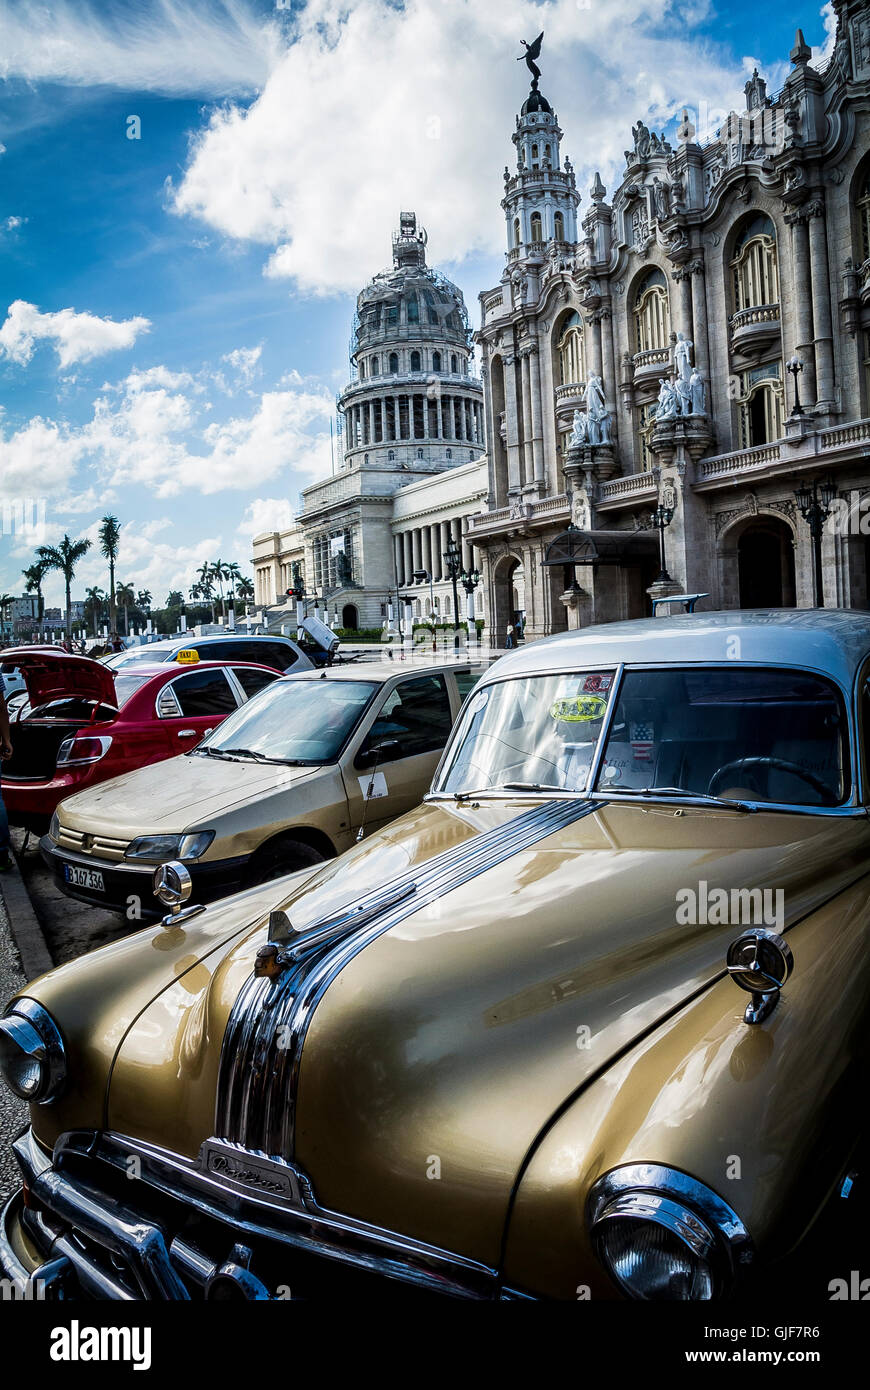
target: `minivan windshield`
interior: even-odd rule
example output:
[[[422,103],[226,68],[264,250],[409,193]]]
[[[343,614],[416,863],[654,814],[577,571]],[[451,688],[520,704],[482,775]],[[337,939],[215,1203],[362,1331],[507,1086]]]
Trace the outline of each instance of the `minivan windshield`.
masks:
[[[296,764],[317,764],[334,761],[378,689],[377,683],[347,680],[298,680],[290,678],[277,680],[224,720],[193,752],[197,756],[236,757]]]

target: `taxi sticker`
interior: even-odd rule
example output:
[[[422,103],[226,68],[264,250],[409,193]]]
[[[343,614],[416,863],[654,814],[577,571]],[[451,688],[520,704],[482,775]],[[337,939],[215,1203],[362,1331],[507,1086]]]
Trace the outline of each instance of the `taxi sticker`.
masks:
[[[613,678],[611,674],[591,674],[586,676],[583,682],[582,689],[584,693],[603,693],[609,691]]]
[[[199,652],[195,649],[181,649],[176,655],[175,659],[178,664],[196,664],[199,660]]]
[[[388,796],[388,787],[385,776],[382,772],[376,772],[371,775],[357,778],[364,800],[379,799]]]
[[[550,715],[553,719],[568,722],[592,722],[602,718],[607,708],[607,700],[597,695],[578,695],[573,697],[557,699],[550,708]]]

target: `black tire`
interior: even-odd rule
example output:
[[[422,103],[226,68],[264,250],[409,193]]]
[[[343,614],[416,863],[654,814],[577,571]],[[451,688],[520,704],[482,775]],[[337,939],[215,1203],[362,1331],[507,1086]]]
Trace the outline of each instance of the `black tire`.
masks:
[[[305,843],[288,836],[271,841],[256,852],[249,869],[247,879],[247,886],[251,887],[267,883],[303,868],[315,865],[324,861],[325,857],[322,853]]]

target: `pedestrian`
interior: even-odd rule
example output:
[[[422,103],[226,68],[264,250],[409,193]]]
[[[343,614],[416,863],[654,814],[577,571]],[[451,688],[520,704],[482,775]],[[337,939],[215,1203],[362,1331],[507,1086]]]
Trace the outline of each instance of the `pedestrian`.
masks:
[[[0,674],[0,760],[5,761],[11,758],[13,752],[5,693],[5,682]],[[0,790],[0,872],[8,872],[12,867],[11,849],[8,818],[2,799],[2,790]]]
[[[113,653],[119,653],[126,650],[125,645],[116,630],[111,633],[111,649]]]
[[[511,650],[514,646],[514,628],[512,624],[508,624],[507,628],[505,648]]]

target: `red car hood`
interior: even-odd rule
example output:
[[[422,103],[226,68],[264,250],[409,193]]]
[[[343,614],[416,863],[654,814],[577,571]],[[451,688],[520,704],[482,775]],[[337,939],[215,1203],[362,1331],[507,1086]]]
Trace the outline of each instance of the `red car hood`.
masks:
[[[18,669],[25,683],[29,700],[32,707],[66,696],[73,695],[88,699],[96,699],[114,706],[116,698],[113,672],[101,663],[91,658],[54,650],[12,648],[0,653],[0,672]]]

